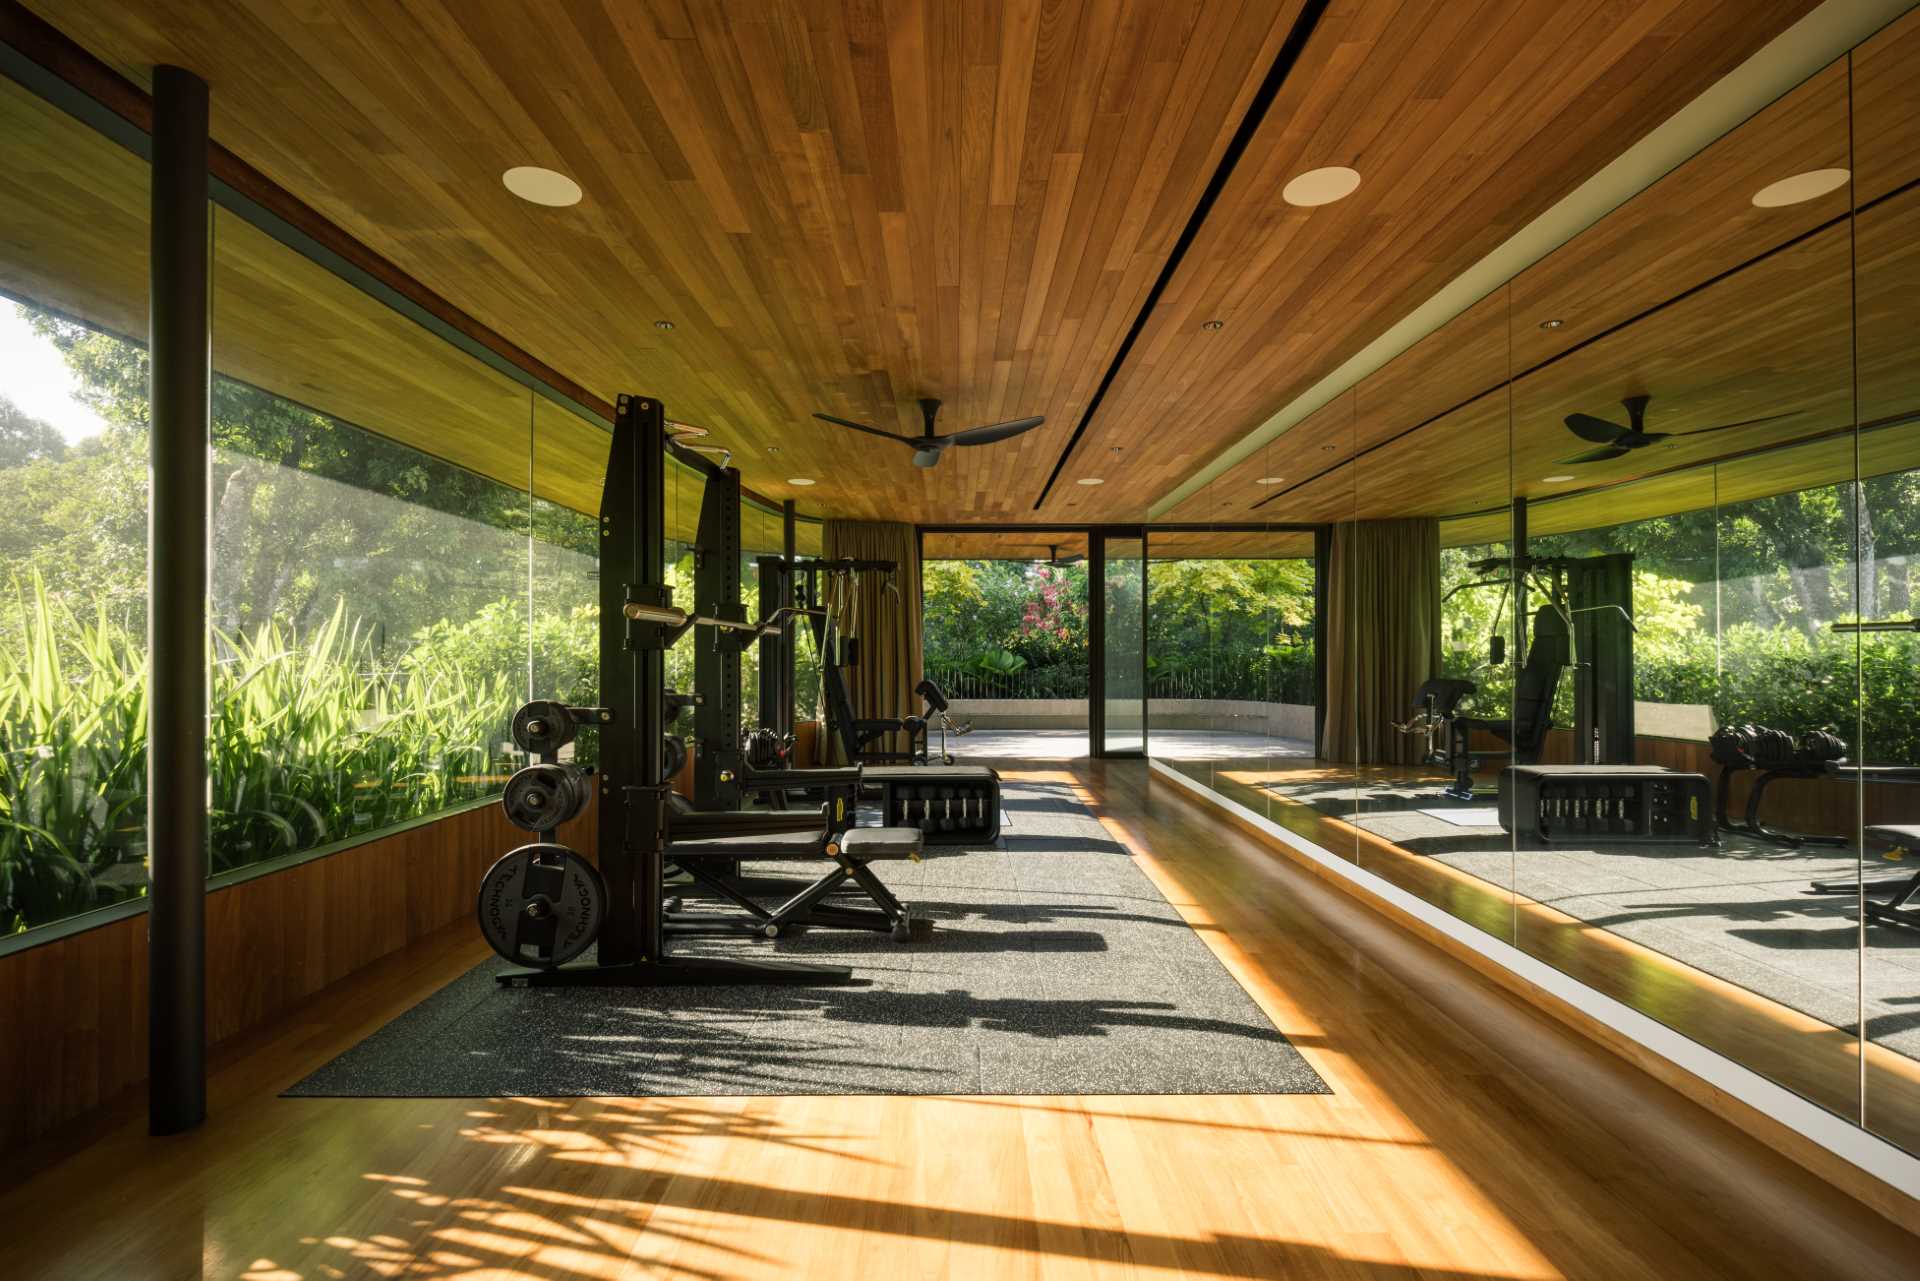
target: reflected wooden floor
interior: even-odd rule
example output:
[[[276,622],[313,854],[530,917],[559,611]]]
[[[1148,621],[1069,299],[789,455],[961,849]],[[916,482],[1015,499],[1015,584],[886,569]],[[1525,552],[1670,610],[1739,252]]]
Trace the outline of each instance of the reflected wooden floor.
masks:
[[[1329,816],[1266,787],[1341,782],[1341,772],[1327,767],[1290,767],[1279,771],[1211,769],[1207,785],[1317,844],[1355,860],[1362,868],[1655,1019],[1843,1116],[1860,1117],[1863,1080],[1872,1130],[1912,1150],[1920,1150],[1920,1061],[1870,1041],[1865,1048],[1864,1073],[1858,1036],[1635,942],[1481,878],[1403,848],[1371,832]],[[1375,767],[1370,776],[1383,781],[1396,772]],[[1181,770],[1197,778],[1205,765]]]
[[[14,1277],[534,1277],[709,1278],[806,1276],[1392,1278],[1911,1277],[1920,1242],[1619,1060],[1414,940],[1134,762],[1076,762],[1029,775],[1071,782],[1332,1086],[1331,1096],[1218,1097],[283,1100],[277,1091],[481,958],[472,930],[456,927],[328,992],[273,1031],[221,1055],[210,1124],[190,1137],[149,1140],[137,1115],[0,1197]]]

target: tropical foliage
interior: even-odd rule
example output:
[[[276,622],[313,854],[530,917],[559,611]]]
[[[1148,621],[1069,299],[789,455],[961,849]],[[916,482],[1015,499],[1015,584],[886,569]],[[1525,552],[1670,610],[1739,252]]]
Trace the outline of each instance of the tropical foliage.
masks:
[[[1281,702],[1311,702],[1313,575],[1311,562],[1295,559],[1152,560],[1148,566],[1148,674],[1151,696],[1159,698],[1218,698]],[[1003,561],[928,561],[923,568],[926,666],[959,697],[1084,698],[1087,694],[1088,619],[1085,565]],[[1133,608],[1116,602],[1116,614],[1131,617],[1138,604],[1137,585],[1118,573],[1107,589],[1113,599],[1132,591]]]

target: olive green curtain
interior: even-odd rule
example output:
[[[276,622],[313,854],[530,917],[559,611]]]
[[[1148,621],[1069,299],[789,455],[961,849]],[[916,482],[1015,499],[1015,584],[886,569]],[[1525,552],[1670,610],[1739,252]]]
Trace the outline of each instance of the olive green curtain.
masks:
[[[856,718],[882,719],[907,716],[920,710],[912,690],[922,676],[922,612],[918,541],[914,527],[905,523],[827,520],[824,527],[823,555],[826,560],[851,559],[892,561],[899,567],[893,575],[871,572],[857,574],[851,588],[838,576],[830,581],[827,603],[838,635],[858,639],[859,661],[856,667],[841,669]],[[905,735],[895,735],[892,742],[877,739],[872,746],[906,750]],[[844,764],[844,753],[837,739],[826,746],[834,762]]]
[[[1406,720],[1417,687],[1440,672],[1440,558],[1437,520],[1418,518],[1343,523],[1333,527],[1328,567],[1326,712],[1321,757],[1348,764],[1414,764],[1419,760],[1425,742],[1393,729],[1393,722]]]

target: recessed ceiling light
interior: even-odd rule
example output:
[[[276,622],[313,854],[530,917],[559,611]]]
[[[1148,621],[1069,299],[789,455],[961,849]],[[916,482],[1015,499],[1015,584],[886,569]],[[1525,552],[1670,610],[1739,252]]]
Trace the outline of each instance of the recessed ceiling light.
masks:
[[[1222,329],[1224,325],[1224,321],[1217,319],[1214,319],[1203,322],[1201,327],[1207,331],[1218,331]]]
[[[1539,329],[1548,331],[1557,330],[1563,326],[1564,321],[1556,318],[1543,321],[1539,325]]]
[[[1339,447],[1335,444],[1324,444],[1321,448],[1323,452],[1335,452]]]
[[[1083,486],[1097,486],[1104,483],[1103,478],[1093,477],[1084,477],[1078,479],[1076,483]]]
[[[1266,477],[1259,478],[1254,482],[1259,485],[1268,486],[1283,483],[1284,477],[1274,476]]]
[[[672,331],[675,327],[674,322],[662,319],[654,322],[654,328],[664,331]]]
[[[1849,180],[1850,170],[1843,168],[1828,168],[1804,172],[1779,180],[1764,187],[1751,198],[1755,207],[1768,208],[1787,206],[1811,200],[1835,191]]]
[[[503,183],[512,193],[529,202],[552,207],[564,207],[579,203],[584,195],[580,186],[570,178],[553,170],[538,167],[522,166],[508,169],[503,175]]]
[[[1571,474],[1557,474],[1547,476],[1542,478],[1543,483],[1562,483],[1572,481],[1577,478]]]
[[[805,477],[790,477],[787,481],[788,484],[798,487],[808,487],[813,486],[816,482],[815,478]]]
[[[1304,207],[1320,206],[1337,201],[1351,194],[1360,184],[1360,175],[1353,169],[1342,167],[1327,167],[1302,173],[1289,181],[1283,189],[1282,197],[1288,204]]]

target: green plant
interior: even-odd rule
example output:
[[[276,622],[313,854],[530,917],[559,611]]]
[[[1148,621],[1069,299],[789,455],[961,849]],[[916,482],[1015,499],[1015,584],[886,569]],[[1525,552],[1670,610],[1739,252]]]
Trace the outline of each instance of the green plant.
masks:
[[[143,656],[132,636],[101,612],[87,623],[50,595],[37,572],[26,587],[14,587],[25,625],[12,647],[0,648],[0,932],[10,933],[136,892],[141,878],[107,879],[115,866],[144,859],[144,826],[146,705]]]
[[[548,695],[591,702],[597,671],[597,612],[591,605],[537,616],[529,636],[523,604],[495,601],[464,622],[443,621],[416,633],[403,656],[383,662],[364,627],[338,601],[323,623],[303,635],[282,620],[212,637],[209,674],[210,870],[218,872],[375,831],[495,792],[519,759],[507,736],[512,710],[527,696],[529,662],[541,672]],[[140,636],[102,610],[84,622],[35,575],[13,593],[21,626],[0,649],[0,931],[13,932],[145,892],[145,655]]]

